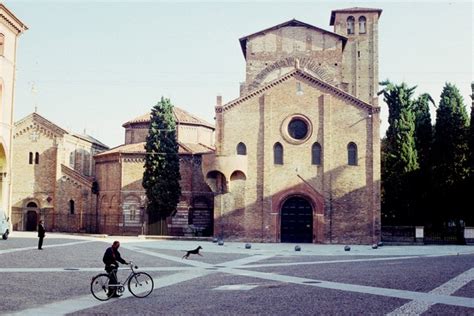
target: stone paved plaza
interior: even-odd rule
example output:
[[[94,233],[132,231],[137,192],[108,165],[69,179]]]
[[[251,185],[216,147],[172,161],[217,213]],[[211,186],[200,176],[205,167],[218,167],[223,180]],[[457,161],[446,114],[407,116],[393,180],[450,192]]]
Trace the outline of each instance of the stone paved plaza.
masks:
[[[245,249],[245,244],[226,242],[223,246],[207,241],[146,240],[128,237],[96,237],[49,233],[45,239],[43,251],[37,250],[37,239],[34,233],[14,232],[9,239],[0,241],[0,276],[2,291],[0,298],[0,314],[5,315],[181,315],[264,315],[367,314],[381,315],[392,314],[453,314],[474,315],[474,246],[384,246],[377,249],[366,246],[353,246],[349,252],[344,251],[343,245],[324,245],[302,244],[300,253],[294,251],[295,244],[252,244],[251,249]],[[139,271],[147,271],[155,280],[155,291],[145,299],[134,298],[128,291],[120,298],[104,302],[97,301],[90,293],[90,281],[93,276],[103,271],[102,254],[115,238],[121,241],[121,254],[127,260],[133,260],[139,267]],[[185,250],[193,249],[198,245],[203,246],[202,257],[194,255],[188,260],[181,259]],[[124,266],[118,277],[126,278],[128,268]]]

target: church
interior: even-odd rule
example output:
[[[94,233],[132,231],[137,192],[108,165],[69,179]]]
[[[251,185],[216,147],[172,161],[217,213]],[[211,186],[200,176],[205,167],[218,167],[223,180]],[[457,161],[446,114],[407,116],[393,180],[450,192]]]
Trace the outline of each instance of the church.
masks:
[[[224,104],[218,95],[215,108],[215,126],[178,107],[174,107],[179,149],[182,194],[175,213],[168,221],[169,234],[177,236],[209,236],[237,241],[370,244],[380,241],[380,122],[378,100],[378,23],[382,10],[356,7],[331,11],[330,19],[331,31],[294,19],[240,38],[240,46],[246,62],[246,77],[240,88],[240,97]],[[29,170],[29,176],[45,182],[43,187],[35,187],[36,181],[24,180],[28,190],[19,195],[14,189],[15,229],[27,230],[32,227],[27,215],[46,218],[46,226],[63,231],[89,231],[111,234],[147,235],[146,195],[142,185],[145,151],[144,146],[151,115],[146,113],[123,124],[125,131],[124,144],[111,149],[87,135],[72,135],[35,113],[16,123],[14,142],[31,156],[23,156],[18,170]],[[54,174],[43,176],[41,163],[55,166]]]
[[[214,194],[214,235],[226,239],[274,242],[323,243],[372,243],[380,241],[380,121],[377,97],[378,77],[378,21],[382,10],[366,8],[350,8],[331,11],[330,24],[335,27],[333,32],[296,20],[291,20],[241,38],[240,43],[246,63],[246,80],[241,86],[241,96],[223,105],[219,96],[215,108],[216,122],[216,151],[203,156],[203,173]]]

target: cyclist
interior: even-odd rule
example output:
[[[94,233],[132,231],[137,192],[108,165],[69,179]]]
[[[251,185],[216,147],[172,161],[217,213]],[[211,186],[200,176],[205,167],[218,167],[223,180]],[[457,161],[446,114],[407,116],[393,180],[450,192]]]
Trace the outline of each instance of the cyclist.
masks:
[[[105,265],[105,269],[110,276],[110,280],[109,284],[113,285],[118,283],[117,277],[117,273],[119,262],[123,264],[130,264],[122,258],[118,250],[120,246],[120,241],[114,241],[111,247],[107,248],[105,252],[103,257],[103,261]],[[116,291],[116,287],[110,287],[107,295],[113,297],[121,297]]]

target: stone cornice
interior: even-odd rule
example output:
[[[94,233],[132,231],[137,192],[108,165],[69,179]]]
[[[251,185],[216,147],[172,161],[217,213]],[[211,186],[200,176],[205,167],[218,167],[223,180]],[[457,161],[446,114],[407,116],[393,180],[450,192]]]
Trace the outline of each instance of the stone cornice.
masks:
[[[70,168],[67,166],[63,164],[61,164],[61,172],[66,178],[66,180],[72,180],[88,187],[92,187],[93,178],[91,177],[87,177],[81,174],[75,170]]]
[[[15,31],[16,29],[17,35],[29,29],[28,28],[28,27],[20,20],[8,9],[2,4],[0,2],[0,17],[4,19],[7,23],[9,25],[14,28]]]
[[[306,80],[330,92],[330,93],[348,101],[357,106],[366,110],[370,113],[376,113],[380,111],[380,108],[372,105],[363,101],[340,89],[320,79],[315,77],[301,69],[295,68],[295,69],[283,76],[271,82],[260,88],[253,91],[222,106],[222,111],[224,112],[244,102],[257,96],[261,95],[267,91],[283,83],[293,77],[297,76]]]
[[[62,137],[64,134],[68,134],[68,132],[57,125],[46,119],[40,115],[36,113],[33,113],[29,115],[18,121],[14,124],[16,132],[14,133],[18,133],[20,131],[24,130],[26,127],[22,129],[20,126],[26,123],[28,127],[32,124],[36,123],[43,126],[43,127],[47,129],[57,136],[58,136]],[[31,121],[31,123],[27,122]]]

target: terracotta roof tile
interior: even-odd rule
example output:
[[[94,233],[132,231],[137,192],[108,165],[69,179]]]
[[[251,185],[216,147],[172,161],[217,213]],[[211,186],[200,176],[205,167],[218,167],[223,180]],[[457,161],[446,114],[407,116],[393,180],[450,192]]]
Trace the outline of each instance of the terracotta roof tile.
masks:
[[[212,128],[215,126],[198,117],[178,107],[173,107],[173,112],[175,119],[178,124],[182,124],[199,125]],[[150,113],[146,113],[138,117],[127,122],[122,125],[123,127],[127,127],[128,125],[140,123],[150,123]]]

